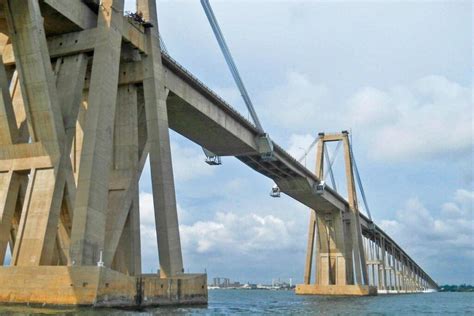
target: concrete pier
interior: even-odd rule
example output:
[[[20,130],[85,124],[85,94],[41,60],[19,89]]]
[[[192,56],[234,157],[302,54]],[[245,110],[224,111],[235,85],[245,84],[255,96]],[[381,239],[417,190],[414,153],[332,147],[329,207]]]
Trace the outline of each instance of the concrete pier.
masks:
[[[311,209],[304,279],[304,284],[297,285],[295,292],[302,295],[340,295],[363,296],[391,292],[401,293],[420,292],[428,287],[435,288],[436,284],[428,276],[396,243],[374,224],[371,220],[359,213],[353,167],[353,158],[347,131],[336,134],[328,134],[320,133],[318,143],[316,157],[316,173],[319,177],[323,177],[324,172],[325,147],[327,142],[342,142],[344,146],[345,171],[349,201],[345,207],[335,208],[330,211],[318,209]],[[314,283],[311,282],[313,264],[315,266]]]
[[[370,296],[377,295],[377,289],[375,286],[355,285],[329,285],[307,284],[300,284],[296,286],[295,292],[300,295],[320,295],[343,296]]]
[[[203,274],[184,274],[171,159],[167,110],[167,92],[165,88],[155,1],[137,0],[137,7],[151,27],[123,16],[124,0],[82,1],[57,1],[18,0],[0,2],[0,89],[0,264],[3,265],[8,246],[12,250],[10,267],[0,266],[0,303],[137,307],[174,304],[207,304],[207,276]],[[141,270],[141,253],[138,184],[147,156],[151,162],[159,259],[156,265],[159,275],[142,275]],[[126,63],[134,63],[134,69],[127,73]],[[141,74],[139,81],[133,81],[137,72]]]
[[[70,267],[39,266],[41,267],[0,267],[0,302],[7,303],[67,306],[122,307],[143,307],[188,304],[207,304],[207,274],[185,274],[169,278],[162,278],[158,275],[147,274],[136,277],[123,274],[108,268],[90,266]]]

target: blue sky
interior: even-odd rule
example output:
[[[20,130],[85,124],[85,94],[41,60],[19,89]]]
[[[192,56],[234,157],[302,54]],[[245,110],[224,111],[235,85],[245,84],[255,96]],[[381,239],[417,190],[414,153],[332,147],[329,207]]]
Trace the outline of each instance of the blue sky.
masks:
[[[263,125],[275,141],[298,158],[320,131],[333,132],[350,129],[353,136],[354,149],[372,214],[376,221],[439,283],[474,283],[473,202],[472,8],[471,1],[336,1],[216,1],[211,3]],[[272,278],[291,278],[302,281],[309,210],[287,197],[272,199],[268,194],[273,183],[231,157],[224,158],[222,167],[207,166],[200,148],[180,135],[172,133],[172,149],[185,269],[191,272],[207,271],[210,277],[224,276],[241,281],[270,282]],[[169,52],[174,58],[246,116],[246,111],[198,1],[158,1],[159,27]],[[144,272],[156,270],[157,260],[149,171],[147,167],[140,183],[143,262]],[[315,154],[311,151],[306,163],[312,169]],[[342,190],[344,182],[341,172],[337,172],[337,181]],[[342,171],[340,156],[334,168]],[[127,1],[127,8],[133,8],[133,1]]]

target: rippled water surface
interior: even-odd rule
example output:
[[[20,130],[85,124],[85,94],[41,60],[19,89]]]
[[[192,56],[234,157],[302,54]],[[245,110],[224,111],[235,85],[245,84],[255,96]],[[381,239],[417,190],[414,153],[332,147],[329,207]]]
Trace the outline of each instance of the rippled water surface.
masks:
[[[209,295],[209,305],[204,307],[168,308],[157,308],[140,311],[129,311],[113,309],[90,309],[60,310],[5,306],[0,308],[0,315],[89,315],[93,316],[114,315],[247,315],[345,315],[474,315],[474,293],[438,293],[394,295],[381,295],[374,297],[353,298],[349,297],[331,297],[297,296],[291,291],[239,290],[210,290]]]

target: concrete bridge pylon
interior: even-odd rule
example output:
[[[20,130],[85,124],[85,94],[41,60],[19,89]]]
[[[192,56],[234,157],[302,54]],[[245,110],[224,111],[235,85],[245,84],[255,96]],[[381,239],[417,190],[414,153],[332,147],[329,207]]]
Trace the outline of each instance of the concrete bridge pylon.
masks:
[[[168,92],[165,88],[155,0],[137,0],[137,8],[146,24],[123,16],[124,0],[80,1],[16,0],[0,2],[0,90],[0,264],[4,263],[7,246],[12,250],[10,266],[0,266],[0,303],[112,306],[143,306],[169,304],[207,303],[207,278],[205,274],[184,274],[171,158],[166,100]],[[138,184],[147,156],[150,160],[159,258],[159,274],[143,274],[141,270],[141,255]],[[129,76],[122,66],[127,62],[140,62]],[[140,84],[131,81],[130,76],[138,72],[142,75]]]
[[[353,162],[348,131],[344,131],[339,134],[328,134],[320,133],[317,145],[316,160],[316,174],[320,179],[324,179],[325,169],[324,171],[325,147],[328,142],[343,142],[343,147],[348,200],[348,206],[342,209],[335,209],[323,211],[316,209],[311,209],[304,280],[304,284],[297,285],[296,294],[335,295],[373,295],[377,293],[377,287],[369,285],[363,241],[361,225],[359,221],[359,213],[353,167]],[[311,283],[312,275],[313,257],[315,261],[315,282]],[[324,191],[324,185],[319,190]]]

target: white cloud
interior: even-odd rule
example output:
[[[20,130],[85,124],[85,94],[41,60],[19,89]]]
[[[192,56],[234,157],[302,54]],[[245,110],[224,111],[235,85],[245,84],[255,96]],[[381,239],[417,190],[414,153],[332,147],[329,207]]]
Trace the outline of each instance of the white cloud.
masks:
[[[308,166],[312,166],[311,162],[313,162],[315,156],[314,151],[315,153],[315,147],[313,147],[312,152],[308,151],[309,147],[313,142],[316,136],[317,135],[303,134],[305,135],[297,134],[291,134],[289,142],[289,146],[287,150],[289,154],[293,156],[295,159],[299,159],[306,154],[306,156],[302,163]]]
[[[368,86],[361,88],[351,96],[338,96],[339,102],[334,101],[337,93],[323,85],[312,82],[307,75],[293,72],[289,74],[285,83],[263,94],[263,102],[267,121],[271,121],[274,125],[289,131],[291,136],[290,143],[294,146],[309,140],[309,134],[314,134],[318,131],[332,132],[351,128],[358,138],[358,142],[364,144],[371,158],[384,161],[398,161],[429,158],[467,151],[473,147],[473,133],[472,92],[470,88],[448,80],[444,77],[434,75],[423,77],[415,81],[383,90]],[[291,153],[299,153],[294,147],[290,147]]]
[[[405,241],[408,247],[426,247],[426,243],[436,242],[440,242],[439,246],[448,245],[459,247],[456,250],[464,254],[470,254],[474,250],[473,237],[474,222],[473,213],[474,192],[460,189],[455,192],[453,200],[442,205],[440,214],[436,216],[434,211],[429,210],[416,198],[409,199],[406,203],[405,207],[397,212],[395,221],[382,221],[381,226],[389,232],[393,233],[395,240]]]
[[[173,166],[174,176],[176,182],[184,182],[193,180],[204,176],[208,176],[214,173],[216,169],[208,165],[204,162],[205,158],[203,151],[196,146],[184,146],[176,142],[171,142],[171,146]]]
[[[453,199],[440,207],[441,211],[437,216],[435,210],[429,210],[416,198],[409,199],[404,208],[397,211],[395,220],[382,220],[380,226],[409,254],[416,255],[414,259],[430,273],[430,269],[436,272],[438,278],[448,280],[452,271],[444,271],[439,267],[452,267],[457,265],[458,272],[464,270],[464,280],[458,280],[462,282],[473,277],[472,271],[474,263],[474,221],[473,214],[474,192],[460,189],[455,192]]]
[[[189,253],[208,254],[212,255],[223,256],[231,252],[237,255],[246,255],[259,256],[269,251],[280,250],[291,250],[295,248],[302,248],[297,244],[298,239],[293,237],[293,233],[296,227],[292,221],[288,222],[272,215],[265,215],[263,216],[252,213],[244,216],[239,216],[231,212],[223,213],[219,211],[211,221],[198,221],[191,225],[181,225],[181,229],[183,249]]]
[[[306,224],[298,229],[300,222],[299,218],[294,221],[289,221],[273,214],[257,214],[253,212],[216,212],[210,220],[199,220],[190,222],[186,211],[178,205],[178,215],[180,223],[180,233],[183,255],[187,265],[193,265],[201,263],[207,264],[211,267],[216,267],[216,262],[229,263],[240,260],[245,257],[249,260],[264,261],[277,254],[303,252],[305,247]],[[154,271],[158,265],[158,257],[152,193],[140,192],[141,245],[144,271]],[[241,181],[231,181],[227,187],[241,187]],[[303,253],[297,258],[303,260]]]
[[[223,87],[219,86],[213,88],[214,92],[229,104],[235,109],[242,115],[248,119],[250,119],[249,114],[239,90],[235,85]]]
[[[383,126],[375,130],[373,134],[373,141],[368,143],[373,147],[373,158],[385,160],[409,160],[415,157],[419,159],[433,157],[439,154],[467,151],[473,146],[472,92],[468,87],[464,87],[441,76],[429,76],[420,79],[408,87],[400,87],[389,92],[392,99],[394,109],[399,115]]]
[[[139,200],[140,206],[140,228],[141,242],[142,264],[144,272],[156,272],[158,265],[158,250],[156,233],[153,197],[152,193],[140,192]],[[189,219],[187,213],[178,203],[177,207],[178,213],[178,219],[181,224],[185,222]]]
[[[392,123],[396,120],[399,115],[398,110],[393,105],[393,101],[390,95],[377,89],[370,87],[366,87],[357,92],[349,101],[349,117],[352,122],[351,125],[358,126],[362,126],[370,124],[370,127],[373,128],[373,125],[381,126]]]
[[[125,10],[128,11],[132,11],[132,12],[136,10],[136,0],[125,0],[124,5]]]
[[[140,192],[139,200],[140,206],[140,220],[142,225],[149,226],[155,226],[153,197],[152,193],[144,192]],[[177,205],[178,217],[180,222],[186,222],[188,217],[187,213],[178,203]]]
[[[313,128],[317,128],[317,123],[326,112],[327,114],[330,94],[328,89],[325,85],[312,82],[307,75],[295,71],[287,73],[286,82],[271,89],[266,91],[260,96],[263,101],[261,103],[263,107],[262,112],[266,121],[272,122],[280,128],[287,130],[298,130],[302,127],[312,126]]]

